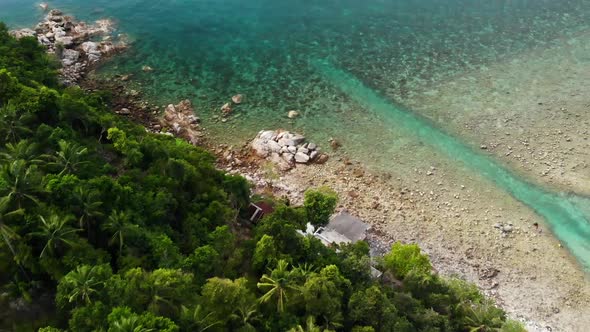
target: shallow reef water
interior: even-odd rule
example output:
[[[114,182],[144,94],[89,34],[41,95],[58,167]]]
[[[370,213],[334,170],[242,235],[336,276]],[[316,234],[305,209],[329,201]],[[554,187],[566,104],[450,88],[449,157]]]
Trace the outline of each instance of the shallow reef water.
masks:
[[[367,108],[374,112],[385,113],[385,117],[407,131],[408,135],[412,135],[433,146],[445,154],[482,175],[545,218],[558,239],[565,243],[573,254],[585,268],[590,268],[590,223],[588,211],[584,209],[584,198],[552,193],[546,191],[516,176],[488,157],[475,151],[458,140],[433,126],[426,120],[391,104],[353,76],[337,68],[326,62],[318,61],[316,67],[326,78],[352,98],[363,104]]]
[[[590,31],[590,2],[583,0],[396,0],[306,0],[300,1],[268,0],[236,0],[110,1],[54,0],[50,5],[87,20],[110,17],[116,20],[120,31],[128,34],[133,42],[132,49],[100,68],[99,75],[133,74],[132,80],[151,101],[162,105],[190,98],[212,136],[224,143],[239,144],[262,129],[283,128],[302,132],[319,143],[333,136],[341,141],[347,153],[374,169],[402,174],[409,170],[439,163],[456,165],[462,172],[479,174],[530,207],[546,219],[558,238],[566,244],[580,263],[587,267],[590,263],[590,247],[587,199],[539,187],[512,173],[501,163],[476,153],[460,130],[452,130],[452,136],[445,133],[445,117],[428,113],[430,121],[417,123],[400,118],[404,113],[423,121],[417,109],[436,109],[436,105],[420,105],[416,109],[403,105],[407,100],[428,102],[429,98],[420,98],[439,86],[473,71],[484,72],[496,64],[561,45],[564,41]],[[1,0],[0,18],[13,26],[30,26],[44,15],[33,0]],[[227,124],[216,121],[221,106],[237,93],[245,95],[245,102],[235,108]],[[302,115],[296,120],[287,119],[288,110],[298,110]],[[473,95],[482,89],[482,82],[474,81]],[[143,66],[153,67],[153,72],[142,72]],[[445,112],[460,112],[464,110],[445,108]]]

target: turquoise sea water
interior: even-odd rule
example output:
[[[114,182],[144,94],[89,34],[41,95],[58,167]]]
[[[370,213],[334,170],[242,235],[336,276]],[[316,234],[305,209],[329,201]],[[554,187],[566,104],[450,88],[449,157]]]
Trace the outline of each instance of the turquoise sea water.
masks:
[[[303,132],[318,142],[324,142],[330,137],[338,137],[350,153],[361,157],[378,170],[400,167],[398,174],[424,161],[448,158],[467,171],[480,174],[544,217],[556,236],[564,243],[583,266],[590,267],[590,229],[587,199],[538,187],[508,171],[502,164],[477,153],[459,137],[452,137],[440,129],[445,124],[426,121],[401,105],[403,99],[457,75],[537,49],[558,45],[563,40],[590,30],[590,2],[583,0],[319,0],[286,1],[280,0],[170,0],[166,1],[56,0],[48,3],[87,21],[109,16],[118,22],[119,30],[129,35],[133,43],[130,51],[106,65],[100,74],[133,73],[133,83],[138,85],[148,98],[161,105],[187,98],[192,100],[212,135],[231,144],[239,143],[262,129],[282,127]],[[0,19],[15,27],[33,25],[43,15],[34,0],[0,0]],[[227,125],[212,120],[222,106],[236,92],[246,95],[246,103],[236,108],[234,117]],[[298,109],[302,115],[297,121],[286,120],[286,112]],[[140,71],[145,64],[155,69],[150,74]],[[408,147],[414,151],[407,157]]]

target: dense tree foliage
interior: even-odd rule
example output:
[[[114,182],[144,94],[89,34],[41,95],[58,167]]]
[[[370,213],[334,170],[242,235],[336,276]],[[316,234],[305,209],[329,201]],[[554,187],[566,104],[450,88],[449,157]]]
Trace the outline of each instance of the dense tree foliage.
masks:
[[[507,321],[504,312],[491,304],[473,286],[458,280],[444,280],[432,274],[429,261],[416,246],[397,244],[379,265],[386,271],[382,279],[371,278],[369,247],[365,242],[328,248],[316,238],[297,234],[308,223],[325,225],[337,202],[336,194],[323,190],[307,192],[304,207],[292,208],[277,202],[276,210],[253,227],[238,218],[249,202],[249,187],[244,179],[215,170],[211,154],[166,135],[154,135],[108,112],[108,100],[102,94],[87,94],[77,89],[57,87],[53,62],[31,38],[18,41],[8,36],[5,26],[0,28],[0,261],[1,308],[13,308],[0,311],[1,329],[53,331],[458,331],[519,331],[520,325]]]
[[[334,191],[326,187],[322,187],[316,190],[306,190],[304,198],[304,207],[307,214],[307,218],[310,223],[316,226],[324,226],[329,223],[329,218],[333,213],[338,201],[338,196]]]

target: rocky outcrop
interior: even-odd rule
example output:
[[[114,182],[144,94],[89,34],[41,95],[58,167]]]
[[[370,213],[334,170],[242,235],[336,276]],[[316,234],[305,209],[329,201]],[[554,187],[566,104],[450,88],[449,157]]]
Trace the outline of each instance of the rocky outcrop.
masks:
[[[34,30],[30,29],[15,30],[11,32],[16,38],[31,37],[36,37],[39,42],[47,48],[48,52],[56,55],[62,64],[61,73],[62,83],[69,85],[75,85],[89,68],[105,57],[113,54],[125,48],[126,44],[121,39],[116,42],[111,41],[114,30],[113,22],[107,19],[99,20],[92,24],[87,24],[76,20],[70,16],[65,16],[61,11],[54,9],[47,14],[44,20],[37,25]],[[94,41],[101,37],[103,41]]]
[[[162,128],[173,134],[173,135],[184,139],[194,145],[198,145],[202,142],[204,135],[200,126],[200,119],[194,114],[194,110],[190,101],[188,100],[184,100],[176,105],[170,104],[165,109],[164,114],[160,121]]]
[[[302,135],[285,131],[261,131],[252,142],[251,146],[256,155],[262,158],[266,158],[277,165],[279,169],[286,171],[294,167],[298,164],[323,163],[327,161],[328,156],[322,153],[315,143],[306,142],[306,138]]]

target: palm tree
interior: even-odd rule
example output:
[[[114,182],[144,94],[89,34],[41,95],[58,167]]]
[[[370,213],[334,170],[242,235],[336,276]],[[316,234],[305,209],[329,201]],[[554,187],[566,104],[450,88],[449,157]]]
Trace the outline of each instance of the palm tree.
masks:
[[[12,245],[12,241],[18,238],[18,234],[13,231],[11,227],[7,225],[7,220],[12,217],[19,215],[23,215],[24,210],[20,209],[8,212],[9,208],[9,197],[4,197],[0,199],[0,235],[2,239],[11,252],[14,258],[16,258],[16,251]]]
[[[0,108],[0,138],[5,142],[16,142],[23,137],[32,133],[32,130],[25,125],[33,116],[32,114],[24,112],[19,112],[11,103]]]
[[[62,245],[73,246],[74,244],[74,234],[79,231],[68,225],[68,222],[73,218],[69,217],[62,217],[56,214],[51,214],[47,219],[40,215],[39,216],[41,221],[40,230],[31,234],[44,239],[45,243],[40,255],[42,257],[48,252],[53,255],[55,250]]]
[[[27,140],[22,140],[15,144],[13,143],[7,143],[5,146],[7,151],[0,153],[0,159],[9,163],[19,160],[23,160],[30,164],[36,164],[41,163],[36,153],[38,149],[38,145]]]
[[[464,323],[466,328],[471,332],[499,331],[503,322],[503,312],[492,303],[486,300],[482,303],[464,303],[465,312]]]
[[[244,303],[237,308],[231,316],[232,319],[240,324],[240,328],[247,331],[256,331],[256,328],[252,324],[260,318],[260,315],[257,309],[257,305],[256,303],[249,305]]]
[[[19,236],[7,223],[8,220],[17,216],[21,216],[24,214],[24,210],[20,209],[8,212],[9,210],[9,205],[10,201],[7,196],[0,199],[0,235],[2,239],[6,245],[9,249],[14,259],[17,263],[24,277],[28,280],[30,279],[28,275],[17,257],[17,253],[15,249],[11,242],[20,238]]]
[[[149,332],[154,330],[152,329],[148,329],[141,325],[140,321],[138,316],[134,315],[129,317],[122,317],[118,320],[113,322],[109,328],[109,332]]]
[[[82,230],[86,225],[88,231],[90,231],[90,222],[93,218],[102,216],[103,214],[101,210],[102,203],[99,199],[100,199],[98,191],[94,190],[87,190],[82,187],[77,187],[74,191],[73,195],[78,203],[78,212],[80,216],[79,222],[79,226]]]
[[[260,302],[265,303],[275,298],[278,312],[283,312],[286,304],[288,301],[288,296],[294,292],[301,292],[300,288],[293,283],[293,276],[292,271],[287,270],[289,263],[284,260],[279,260],[276,268],[272,271],[270,276],[264,274],[257,285],[261,289],[269,289],[266,293],[261,296]]]
[[[76,171],[78,167],[84,164],[88,163],[88,161],[82,159],[88,154],[88,149],[85,147],[83,147],[76,143],[72,143],[61,139],[58,143],[59,147],[59,151],[56,152],[55,155],[45,155],[49,159],[54,161],[48,164],[53,165],[61,168],[59,175],[66,173],[72,173]]]
[[[184,306],[181,307],[181,319],[185,325],[185,329],[188,330],[198,332],[202,332],[206,331],[215,326],[222,323],[219,321],[211,322],[211,317],[213,314],[213,312],[206,312],[200,304],[190,309]]]
[[[77,267],[76,270],[69,272],[60,283],[69,286],[70,292],[66,295],[69,303],[75,303],[79,304],[81,303],[88,304],[92,303],[91,298],[96,294],[98,294],[98,288],[104,284],[104,281],[99,280],[97,273],[97,266],[82,265]]]
[[[114,211],[108,218],[108,220],[102,226],[104,230],[109,231],[113,234],[108,243],[112,245],[118,242],[119,248],[119,254],[120,256],[123,249],[125,236],[135,230],[138,226],[130,223],[129,218],[126,212],[122,211]]]
[[[305,264],[299,264],[295,269],[299,275],[305,279],[308,277],[317,270],[313,265],[308,263],[303,263]]]
[[[32,303],[33,299],[30,292],[31,289],[40,287],[40,281],[23,281],[15,275],[11,280],[0,288],[4,293],[8,294],[8,298],[13,299],[21,298],[28,303]]]
[[[315,325],[315,318],[312,316],[308,316],[306,320],[306,321],[305,327],[299,325],[296,327],[292,328],[287,332],[322,332],[321,327]]]
[[[6,184],[6,188],[0,188],[3,192],[2,194],[6,194],[9,200],[16,202],[19,209],[22,207],[25,201],[29,201],[38,204],[38,202],[35,196],[40,190],[40,179],[36,170],[36,166],[27,166],[25,160],[16,160],[9,164],[3,166],[0,170],[0,183],[3,182]]]

